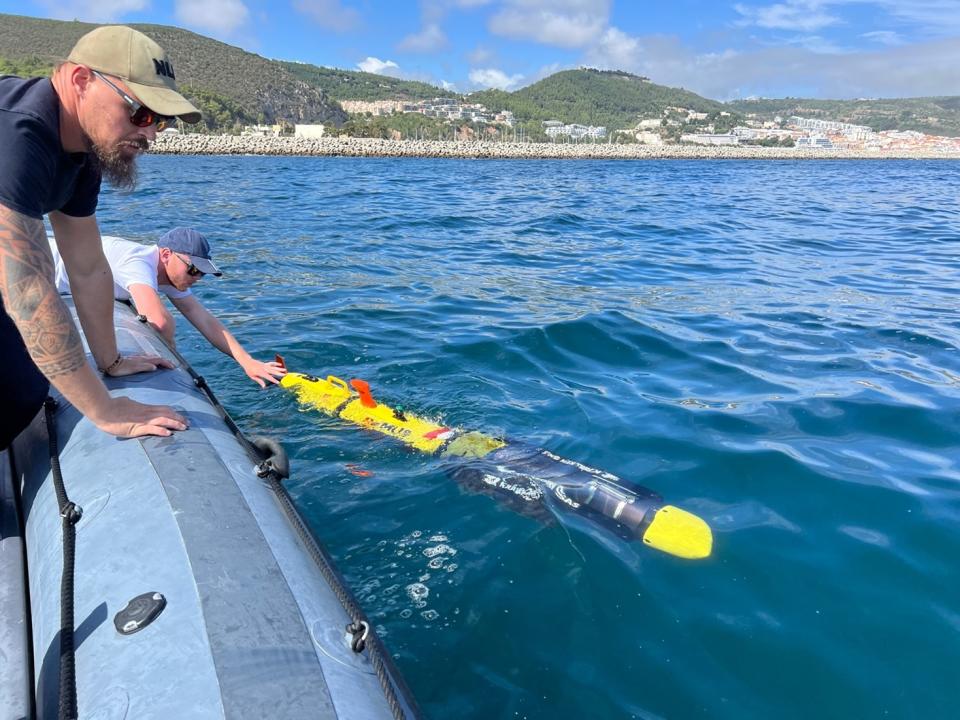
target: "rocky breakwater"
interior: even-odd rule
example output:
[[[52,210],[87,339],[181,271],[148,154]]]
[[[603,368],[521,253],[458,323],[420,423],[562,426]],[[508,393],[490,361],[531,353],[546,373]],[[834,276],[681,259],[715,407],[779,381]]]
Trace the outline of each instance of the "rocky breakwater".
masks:
[[[207,155],[279,155],[302,156],[394,157],[493,159],[650,159],[673,158],[700,159],[774,159],[907,158],[946,157],[941,154],[906,152],[878,154],[874,152],[835,149],[831,150],[745,146],[642,145],[638,144],[587,143],[571,144],[402,140],[338,137],[315,139],[287,137],[243,136],[163,133],[158,136],[150,151],[157,154]]]

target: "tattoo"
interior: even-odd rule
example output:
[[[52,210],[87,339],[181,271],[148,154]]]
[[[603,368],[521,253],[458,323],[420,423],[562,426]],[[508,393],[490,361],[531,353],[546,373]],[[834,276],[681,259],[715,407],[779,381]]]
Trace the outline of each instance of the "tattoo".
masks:
[[[19,329],[28,351],[42,373],[49,378],[74,372],[87,362],[80,336],[72,317],[57,292],[54,282],[54,266],[42,221],[27,217],[0,205],[0,291],[6,311]]]

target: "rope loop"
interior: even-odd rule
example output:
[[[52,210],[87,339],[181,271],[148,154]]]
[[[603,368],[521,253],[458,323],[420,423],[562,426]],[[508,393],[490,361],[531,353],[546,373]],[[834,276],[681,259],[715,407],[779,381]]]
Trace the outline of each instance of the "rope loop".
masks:
[[[83,511],[80,506],[69,500],[66,505],[61,509],[60,516],[72,525],[76,525],[82,517]]]
[[[366,639],[370,631],[369,625],[366,621],[360,620],[352,623],[346,627],[347,632],[352,635],[351,648],[356,653],[360,653],[366,648]]]

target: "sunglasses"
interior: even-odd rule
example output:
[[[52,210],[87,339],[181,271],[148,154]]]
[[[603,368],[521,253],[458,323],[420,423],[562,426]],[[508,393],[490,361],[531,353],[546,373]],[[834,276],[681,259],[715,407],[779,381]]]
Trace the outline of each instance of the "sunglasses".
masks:
[[[184,260],[179,254],[174,252],[173,255],[186,265],[188,266],[187,270],[187,274],[192,277],[201,277],[206,274],[202,271],[191,262]]]
[[[115,91],[130,107],[130,119],[132,124],[138,127],[148,127],[156,123],[158,132],[163,130],[172,124],[175,118],[158,114],[146,106],[131,97],[101,73],[95,70],[90,71]]]

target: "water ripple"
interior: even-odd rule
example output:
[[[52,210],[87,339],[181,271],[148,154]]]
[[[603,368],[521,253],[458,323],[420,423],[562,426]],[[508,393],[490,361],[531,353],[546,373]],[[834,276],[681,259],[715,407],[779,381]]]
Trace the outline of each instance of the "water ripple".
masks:
[[[144,162],[143,189],[132,195],[106,193],[101,205],[103,231],[146,241],[179,224],[207,231],[226,276],[202,281],[198,294],[258,357],[282,351],[296,369],[370,379],[376,394],[446,423],[515,437],[652,488],[709,520],[717,533],[714,559],[692,565],[625,543],[584,523],[557,524],[519,514],[450,480],[442,464],[306,411],[280,392],[255,392],[233,363],[179,324],[180,345],[248,431],[280,436],[292,456],[294,494],[384,635],[429,717],[811,717],[944,717],[955,715],[959,589],[954,570],[960,550],[960,257],[959,166],[950,162],[492,162],[325,158],[149,158]]]

